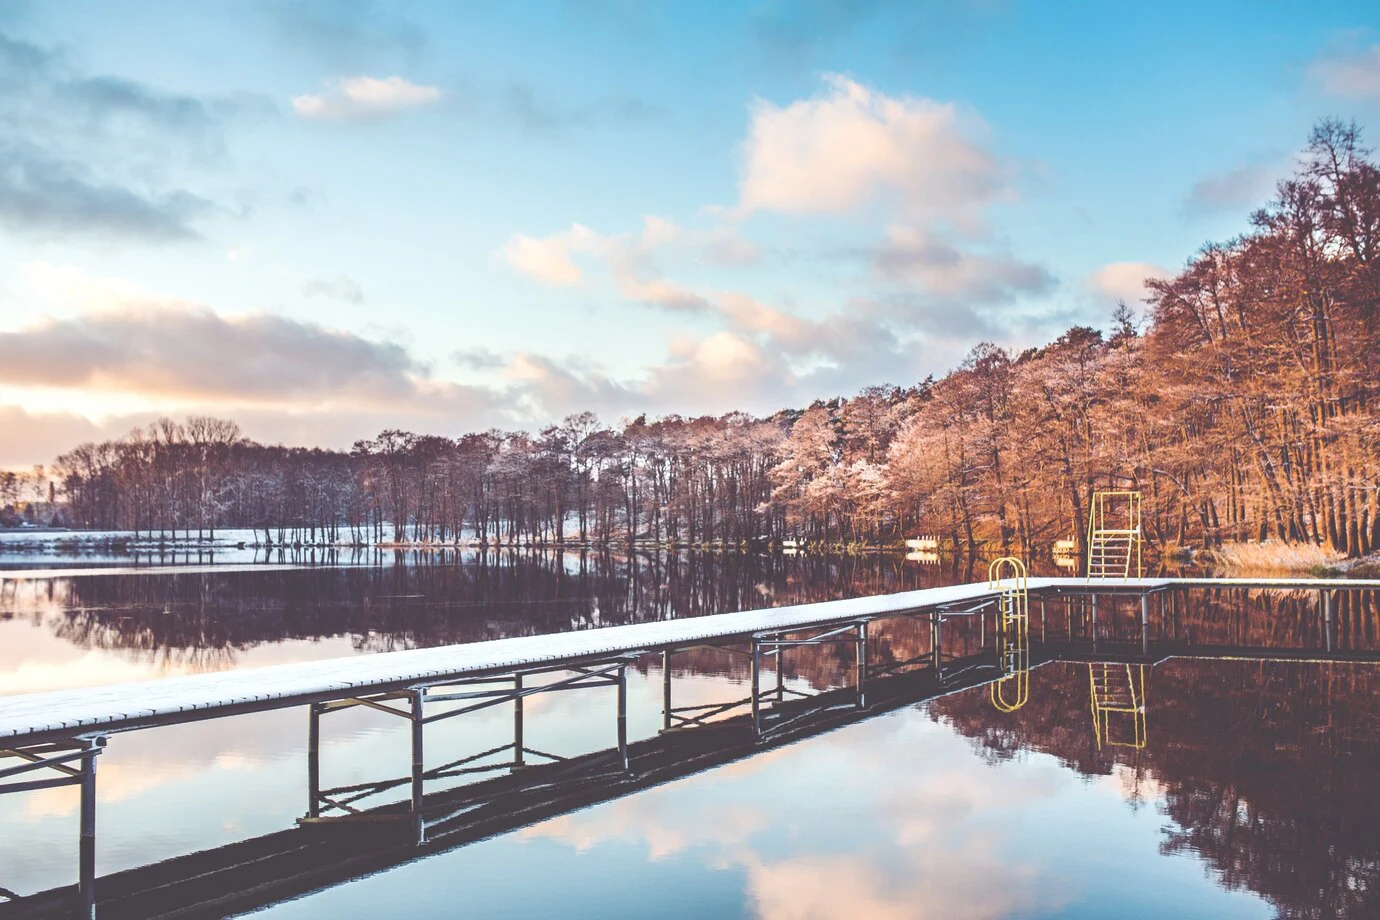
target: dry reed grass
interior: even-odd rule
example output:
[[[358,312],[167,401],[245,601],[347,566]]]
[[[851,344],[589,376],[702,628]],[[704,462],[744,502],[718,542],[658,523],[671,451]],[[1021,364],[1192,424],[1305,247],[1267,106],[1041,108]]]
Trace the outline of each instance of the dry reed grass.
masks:
[[[1275,541],[1265,541],[1257,543],[1227,543],[1210,550],[1210,555],[1217,565],[1230,572],[1254,573],[1269,572],[1290,572],[1307,571],[1335,566],[1346,557],[1330,548],[1308,543],[1290,543]]]

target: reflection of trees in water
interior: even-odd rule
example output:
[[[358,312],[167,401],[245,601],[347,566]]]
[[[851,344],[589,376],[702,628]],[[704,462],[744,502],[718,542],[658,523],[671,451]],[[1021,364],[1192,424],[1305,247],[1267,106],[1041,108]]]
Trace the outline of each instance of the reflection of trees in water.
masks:
[[[350,635],[356,649],[371,652],[634,623],[905,590],[952,581],[952,572],[915,567],[892,555],[795,557],[691,553],[625,556],[602,553],[509,553],[460,556],[388,553],[406,564],[279,571],[167,574],[136,573],[54,580],[63,611],[50,618],[58,635],[80,647],[131,651],[190,666],[228,667],[237,652],[264,643]]]
[[[964,694],[930,703],[931,715],[967,735],[991,758],[1031,749],[1049,753],[1086,775],[1109,774],[1118,764],[1158,787],[1173,825],[1166,830],[1162,852],[1196,854],[1213,867],[1223,886],[1259,892],[1287,918],[1380,917],[1380,802],[1374,794],[1380,783],[1380,666],[1340,664],[1327,665],[1172,660],[1155,667],[1147,679],[1149,745],[1144,751],[1097,747],[1090,718],[1086,669],[1077,665],[1050,665],[1033,672],[1030,703],[1012,715],[996,715],[984,695]]]

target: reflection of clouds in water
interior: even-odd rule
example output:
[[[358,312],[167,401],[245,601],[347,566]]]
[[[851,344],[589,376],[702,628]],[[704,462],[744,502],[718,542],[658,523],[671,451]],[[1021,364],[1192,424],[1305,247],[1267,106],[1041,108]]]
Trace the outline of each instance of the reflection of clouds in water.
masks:
[[[1146,803],[1164,804],[1170,789],[1148,768],[1137,769],[1126,764],[1117,763],[1112,766],[1110,775],[1096,777],[1094,782],[1101,787],[1109,789],[1126,802],[1138,807]]]
[[[1068,901],[1070,883],[1051,874],[1044,854],[1017,851],[1008,820],[1014,812],[1052,800],[1071,779],[1046,760],[989,767],[976,757],[964,740],[909,713],[883,717],[583,812],[563,816],[525,830],[524,836],[557,839],[581,852],[610,841],[641,841],[653,860],[699,849],[712,868],[744,868],[757,915],[766,920],[808,920],[839,917],[983,919],[1057,907]]]
[[[98,769],[97,800],[99,805],[111,805],[136,798],[169,782],[184,779],[198,775],[206,769],[201,765],[188,763],[156,764],[144,762],[129,764],[104,764]],[[35,791],[24,798],[24,814],[31,818],[62,817],[76,814],[79,807],[79,790],[75,785]],[[262,761],[242,757],[225,760],[215,759],[214,766],[222,770],[254,771],[262,765]]]
[[[1064,899],[1053,892],[1040,892],[1041,880],[1031,867],[1001,865],[992,851],[1001,842],[992,839],[968,841],[955,848],[905,852],[899,861],[883,867],[873,854],[808,856],[749,866],[749,886],[760,920],[828,920],[847,917],[871,920],[984,920],[1007,917],[1059,905]]]

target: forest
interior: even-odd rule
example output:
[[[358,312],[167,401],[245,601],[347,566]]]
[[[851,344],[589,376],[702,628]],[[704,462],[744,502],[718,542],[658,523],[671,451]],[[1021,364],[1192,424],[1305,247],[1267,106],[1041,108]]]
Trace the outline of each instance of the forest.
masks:
[[[1162,551],[1269,539],[1318,545],[1355,557],[1380,550],[1380,263],[1380,174],[1355,125],[1326,119],[1317,125],[1294,171],[1236,239],[1205,245],[1174,278],[1151,281],[1143,315],[1122,303],[1108,332],[1078,325],[1048,344],[1018,352],[983,342],[953,372],[906,386],[887,385],[767,416],[633,418],[608,426],[586,412],[533,432],[491,430],[450,438],[388,429],[347,452],[265,445],[245,439],[234,422],[212,418],[165,419],[120,439],[76,446],[46,469],[67,526],[155,535],[253,527],[270,542],[703,545],[888,545],[924,533],[970,551],[982,545],[1018,553],[1081,534],[1090,496],[1096,488],[1136,488],[1144,493],[1146,538]],[[23,484],[13,476],[0,484],[12,502]]]

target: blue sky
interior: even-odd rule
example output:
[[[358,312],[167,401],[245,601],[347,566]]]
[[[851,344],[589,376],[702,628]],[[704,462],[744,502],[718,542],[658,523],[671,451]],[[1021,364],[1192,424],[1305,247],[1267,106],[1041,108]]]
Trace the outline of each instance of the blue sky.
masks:
[[[608,421],[637,414],[763,412],[884,382],[909,384],[952,367],[982,339],[1017,347],[1047,341],[1075,322],[1104,326],[1118,296],[1136,303],[1144,275],[1175,270],[1203,243],[1242,232],[1322,115],[1357,120],[1374,143],[1380,104],[1380,16],[1372,4],[897,2],[640,3],[603,0],[501,3],[0,2],[0,467],[45,462],[77,441],[118,435],[163,413],[230,415],[258,439],[341,447],[390,426],[437,433],[538,426],[587,407]]]

